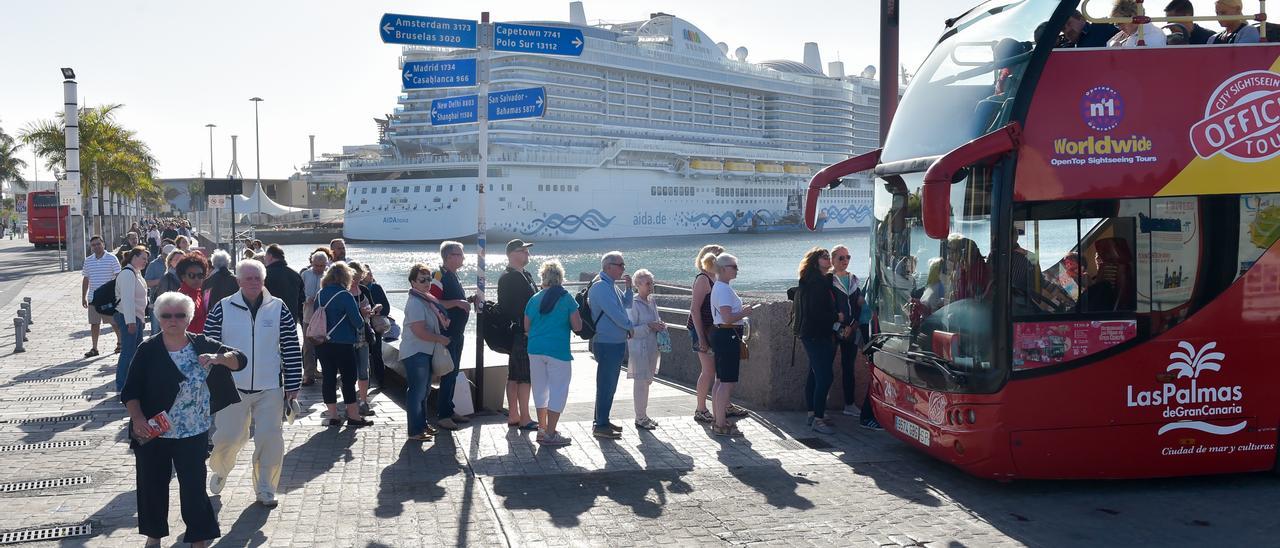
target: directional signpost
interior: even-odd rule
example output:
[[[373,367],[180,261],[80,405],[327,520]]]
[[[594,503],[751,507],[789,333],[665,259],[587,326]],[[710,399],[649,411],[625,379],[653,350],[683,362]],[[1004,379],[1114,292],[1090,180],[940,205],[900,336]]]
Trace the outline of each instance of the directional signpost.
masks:
[[[479,100],[478,95],[471,95],[451,97],[432,100],[430,114],[432,126],[478,122],[478,108]]]
[[[454,60],[418,61],[406,61],[402,72],[403,84],[404,89],[429,89],[455,87],[468,87],[476,84],[477,66],[476,59],[458,59]]]
[[[488,120],[493,121],[537,117],[543,116],[545,109],[545,87],[529,88],[488,93]]]
[[[494,27],[494,50],[501,51],[576,56],[581,55],[584,43],[584,38],[581,30],[555,27],[516,24],[496,23]]]
[[[383,16],[379,24],[379,33],[385,43],[447,47],[467,49],[474,49],[477,45],[477,22],[473,20],[450,19],[387,13]]]
[[[385,43],[389,43],[478,50],[476,58],[405,61],[402,73],[402,85],[405,90],[417,90],[477,86],[477,93],[436,99],[432,100],[429,115],[432,126],[478,123],[477,218],[477,296],[482,302],[485,291],[486,214],[485,207],[488,167],[488,122],[542,117],[546,111],[546,88],[540,87],[489,92],[489,62],[492,51],[574,56],[581,55],[585,45],[584,35],[580,29],[504,23],[490,24],[488,12],[483,12],[479,24],[475,21],[394,14],[384,14],[379,24],[379,34]],[[484,345],[477,345],[476,392],[483,394]],[[478,108],[483,100],[486,108]],[[484,408],[483,400],[476,408]]]

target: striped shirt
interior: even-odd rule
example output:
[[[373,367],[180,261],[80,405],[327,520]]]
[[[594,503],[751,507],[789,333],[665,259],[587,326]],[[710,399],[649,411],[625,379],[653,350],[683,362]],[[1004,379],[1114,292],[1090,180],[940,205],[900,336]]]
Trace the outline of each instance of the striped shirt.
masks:
[[[85,258],[82,271],[83,277],[88,279],[89,283],[88,291],[90,295],[95,290],[104,284],[114,279],[121,270],[121,265],[118,259],[112,254],[104,253],[100,259],[91,253]]]
[[[300,390],[302,383],[302,352],[299,340],[297,324],[288,309],[282,303],[279,321],[279,344],[280,342],[282,383],[284,391],[289,392]],[[223,327],[223,304],[227,299],[215,303],[207,314],[204,329],[204,336],[221,342]],[[255,349],[240,350],[250,356]]]

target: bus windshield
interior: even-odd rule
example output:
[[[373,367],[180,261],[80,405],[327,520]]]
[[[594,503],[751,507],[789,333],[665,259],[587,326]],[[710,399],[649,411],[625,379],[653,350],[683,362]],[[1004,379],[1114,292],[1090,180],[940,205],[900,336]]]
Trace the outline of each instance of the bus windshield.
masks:
[[[886,163],[941,155],[1006,123],[1034,44],[1034,37],[1059,4],[1058,0],[994,0],[976,8],[958,20],[938,42],[929,56],[912,78],[898,108],[887,136],[881,160]]]
[[[930,388],[980,392],[995,391],[1003,381],[1002,360],[995,359],[993,345],[991,197],[994,173],[1000,167],[971,167],[963,180],[952,185],[950,233],[943,241],[927,237],[921,218],[921,189],[924,173],[888,175],[877,181],[873,220],[873,270],[869,298],[879,324],[878,350],[896,354],[900,359],[926,363],[945,374],[945,383]]]
[[[32,201],[32,208],[40,209],[49,208],[54,208],[58,206],[58,200],[56,195],[52,193],[31,193]]]

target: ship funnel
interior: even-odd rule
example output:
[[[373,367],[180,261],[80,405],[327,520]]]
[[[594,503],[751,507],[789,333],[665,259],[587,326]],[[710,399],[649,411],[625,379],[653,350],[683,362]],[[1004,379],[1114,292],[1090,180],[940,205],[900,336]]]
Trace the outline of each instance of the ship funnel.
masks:
[[[745,47],[738,47],[735,51],[735,57],[738,61],[745,62],[748,56],[748,49]]]
[[[314,162],[315,158],[314,159],[315,143],[315,135],[308,135],[309,139],[309,161]]]
[[[583,26],[587,25],[583,3],[580,1],[574,1],[569,3],[570,9],[570,23],[574,25]]]
[[[823,72],[822,62],[817,43],[811,42],[806,42],[804,45],[804,53],[803,60],[804,64],[821,73]]]
[[[876,75],[877,71],[875,65],[869,65],[864,68],[861,74],[861,77],[869,79],[874,79]]]
[[[842,61],[828,62],[828,76],[835,78],[841,79],[845,77],[844,66]]]

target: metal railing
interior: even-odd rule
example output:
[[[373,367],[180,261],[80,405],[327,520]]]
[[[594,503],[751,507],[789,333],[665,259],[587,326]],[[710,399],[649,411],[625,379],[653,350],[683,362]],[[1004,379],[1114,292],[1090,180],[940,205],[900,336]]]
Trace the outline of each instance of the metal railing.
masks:
[[[1259,0],[1259,9],[1257,14],[1186,16],[1150,16],[1146,15],[1145,3],[1141,0],[1137,0],[1138,15],[1131,17],[1106,17],[1098,18],[1088,15],[1088,4],[1093,0],[1082,0],[1080,7],[1080,12],[1085,21],[1090,23],[1113,24],[1138,24],[1137,34],[1139,41],[1139,45],[1144,45],[1144,24],[1149,23],[1192,23],[1200,21],[1238,21],[1247,24],[1254,21],[1258,22],[1259,42],[1267,42],[1265,23],[1267,19],[1265,7],[1266,0]]]

